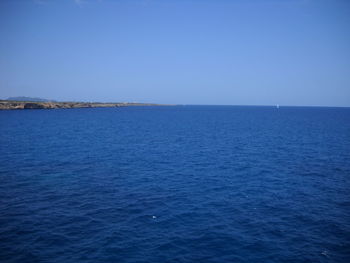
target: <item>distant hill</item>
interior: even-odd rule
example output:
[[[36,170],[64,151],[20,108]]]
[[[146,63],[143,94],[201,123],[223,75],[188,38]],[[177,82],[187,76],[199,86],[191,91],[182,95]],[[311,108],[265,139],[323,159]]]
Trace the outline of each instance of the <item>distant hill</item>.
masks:
[[[10,97],[6,100],[13,101],[22,101],[39,102],[55,102],[54,100],[50,100],[41,98],[37,98],[21,96],[17,96],[19,97]]]

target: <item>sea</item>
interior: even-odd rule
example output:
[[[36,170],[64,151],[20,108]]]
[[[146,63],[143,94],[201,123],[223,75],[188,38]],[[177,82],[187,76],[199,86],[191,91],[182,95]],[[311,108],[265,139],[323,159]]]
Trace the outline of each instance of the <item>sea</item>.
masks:
[[[290,262],[350,262],[350,108],[312,107],[226,106],[137,106],[131,107],[40,110],[0,110],[0,262],[92,262],[142,263],[205,262],[221,263],[230,262]]]

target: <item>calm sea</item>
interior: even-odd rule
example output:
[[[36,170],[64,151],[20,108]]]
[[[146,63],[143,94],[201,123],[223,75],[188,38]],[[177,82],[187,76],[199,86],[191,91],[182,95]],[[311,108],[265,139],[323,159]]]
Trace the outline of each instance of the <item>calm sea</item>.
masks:
[[[350,108],[265,107],[198,106],[176,106],[172,107],[134,107],[114,108],[0,111],[0,262],[150,262],[155,263],[176,262],[350,262]]]

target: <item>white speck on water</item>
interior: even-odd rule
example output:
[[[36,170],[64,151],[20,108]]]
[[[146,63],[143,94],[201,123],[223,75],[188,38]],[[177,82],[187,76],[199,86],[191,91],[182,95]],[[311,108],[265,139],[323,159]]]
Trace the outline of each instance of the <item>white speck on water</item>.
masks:
[[[324,250],[321,254],[326,257],[328,257],[327,250]]]
[[[152,216],[153,219],[157,218],[155,217],[157,216]]]

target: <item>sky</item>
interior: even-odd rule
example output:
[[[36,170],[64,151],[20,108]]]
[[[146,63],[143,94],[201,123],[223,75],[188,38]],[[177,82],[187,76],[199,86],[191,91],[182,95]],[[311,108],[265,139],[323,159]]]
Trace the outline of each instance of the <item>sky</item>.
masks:
[[[50,0],[0,0],[0,99],[12,96],[31,96],[66,101],[149,102],[179,104],[245,105],[346,106],[350,106],[350,1],[345,0]]]

